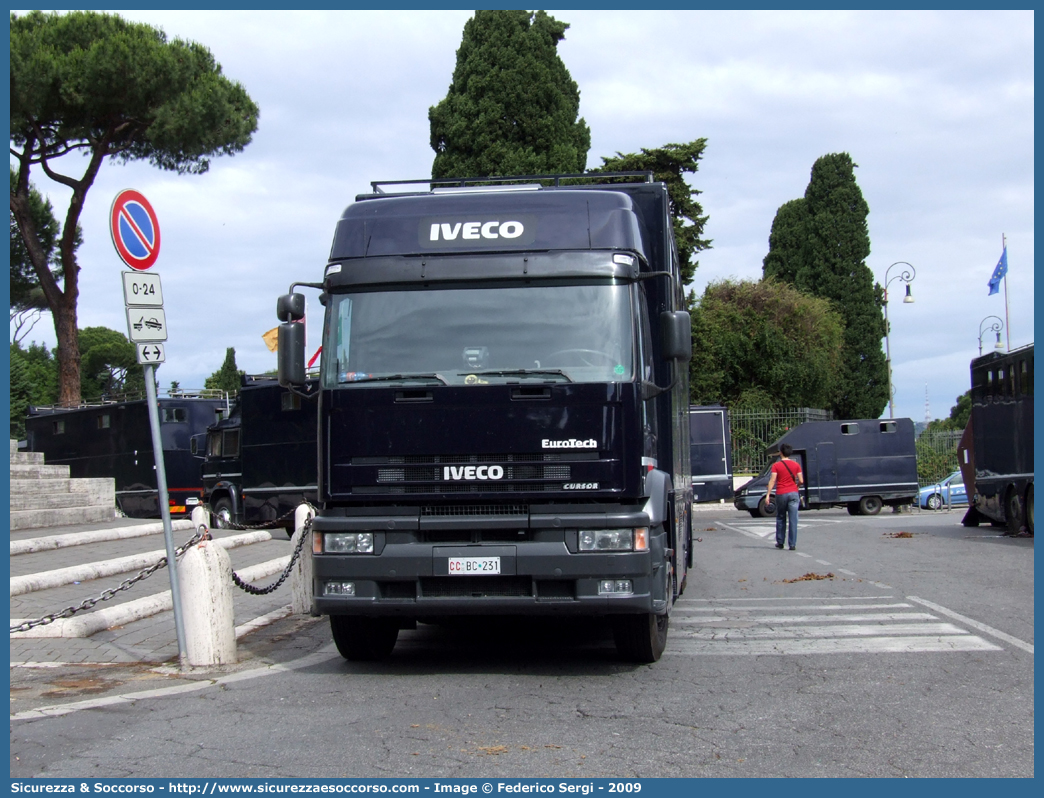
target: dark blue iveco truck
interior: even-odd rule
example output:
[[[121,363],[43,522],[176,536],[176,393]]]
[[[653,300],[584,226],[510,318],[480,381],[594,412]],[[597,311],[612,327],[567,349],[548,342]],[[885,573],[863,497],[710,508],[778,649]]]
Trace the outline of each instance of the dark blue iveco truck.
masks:
[[[394,193],[402,183],[378,183],[346,209],[338,224],[322,283],[294,283],[320,289],[325,319],[318,403],[318,513],[312,528],[313,612],[330,616],[334,641],[346,659],[377,659],[392,652],[399,629],[455,616],[566,615],[609,618],[619,653],[628,661],[655,662],[664,650],[672,605],[683,589],[691,558],[688,363],[692,343],[664,184],[633,172],[596,185],[573,176],[496,179],[420,181],[422,191]],[[292,293],[279,298],[279,380],[286,387],[304,391],[303,294]]]

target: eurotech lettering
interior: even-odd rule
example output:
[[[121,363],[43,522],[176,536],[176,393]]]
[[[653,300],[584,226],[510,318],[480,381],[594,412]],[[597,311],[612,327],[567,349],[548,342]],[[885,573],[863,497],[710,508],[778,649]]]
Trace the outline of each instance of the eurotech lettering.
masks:
[[[447,481],[474,480],[498,480],[503,478],[504,474],[504,470],[502,466],[496,465],[491,466],[448,466],[444,467],[443,479]]]
[[[542,439],[541,444],[543,449],[598,449],[597,441],[593,439],[581,440],[576,439],[558,440]]]
[[[524,233],[524,227],[521,221],[488,221],[482,222],[432,223],[430,229],[430,241],[437,241],[441,240],[450,241],[458,240],[458,236],[464,240],[499,239],[516,239]]]

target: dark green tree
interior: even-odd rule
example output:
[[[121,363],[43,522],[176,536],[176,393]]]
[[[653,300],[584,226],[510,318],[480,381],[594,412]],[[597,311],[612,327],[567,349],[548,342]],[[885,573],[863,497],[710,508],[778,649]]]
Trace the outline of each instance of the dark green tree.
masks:
[[[843,323],[828,301],[811,297],[782,282],[771,280],[756,282],[723,280],[708,285],[699,301],[692,304],[693,358],[690,364],[691,396],[696,404],[721,403],[731,406],[760,407],[823,407],[830,401],[842,350]]]
[[[948,418],[932,420],[926,428],[930,431],[943,430],[964,430],[970,420],[971,408],[971,391],[969,390],[956,398],[955,404],[951,409]]]
[[[829,406],[838,418],[878,418],[888,403],[888,376],[882,341],[885,332],[883,314],[883,291],[865,262],[871,250],[866,219],[869,211],[855,178],[855,164],[846,152],[824,155],[815,162],[804,198],[781,205],[773,224],[769,252],[764,261],[764,275],[787,281],[805,293],[830,300],[844,321],[844,348],[834,395]]]
[[[691,187],[684,179],[684,175],[696,173],[707,142],[704,137],[685,144],[668,144],[656,149],[641,149],[640,153],[623,154],[618,152],[612,157],[602,157],[602,166],[591,173],[607,172],[652,171],[656,180],[666,183],[668,192],[675,239],[681,270],[683,285],[691,282],[699,262],[691,261],[695,254],[711,247],[711,241],[702,237],[708,216],[704,215],[702,207],[696,199],[701,192]]]
[[[236,393],[240,390],[242,383],[242,376],[246,373],[239,370],[236,364],[234,348],[230,347],[226,349],[226,355],[222,366],[213,374],[205,380],[205,389],[216,389],[231,394]]]
[[[500,176],[584,172],[590,143],[590,131],[582,118],[578,119],[580,91],[556,51],[569,26],[540,11],[508,10],[477,11],[465,25],[452,80],[445,98],[429,109],[430,143],[436,154],[432,168],[432,177]]]
[[[30,405],[52,405],[57,402],[58,392],[58,382],[57,361],[53,354],[46,346],[33,343],[24,350],[18,342],[11,342],[10,347],[10,401],[11,435],[15,438],[25,437],[24,420]]]
[[[809,254],[807,230],[807,203],[803,197],[785,203],[779,208],[773,221],[769,238],[769,251],[763,262],[763,274],[765,278],[776,278],[792,285],[797,285],[797,277],[799,270],[807,270],[810,259]]]
[[[112,398],[123,395],[143,395],[145,388],[143,367],[137,363],[136,347],[123,333],[104,327],[88,327],[79,331],[78,346],[81,356],[81,388],[83,400],[88,401]]]
[[[160,29],[89,10],[50,14],[36,11],[10,17],[11,155],[17,175],[11,191],[11,207],[28,256],[53,318],[57,337],[61,404],[74,405],[81,399],[80,354],[77,347],[77,310],[79,265],[76,256],[77,226],[89,191],[106,157],[124,163],[138,159],[180,174],[198,174],[208,170],[210,157],[238,153],[249,143],[257,125],[258,109],[241,85],[226,78],[208,49],[196,43],[168,39]],[[58,240],[63,286],[54,278],[45,231],[38,230],[31,207],[30,172],[36,165],[49,178],[72,192]],[[79,155],[62,162],[81,171],[78,176],[57,172],[55,161],[69,154]]]
[[[15,341],[22,341],[48,306],[12,211],[10,218],[10,317],[15,329],[13,335]],[[60,225],[55,217],[51,203],[30,182],[29,191],[29,210],[38,232],[41,246],[46,256],[53,277],[56,281],[62,277],[60,260],[58,256],[57,243],[60,233]],[[15,171],[10,169],[11,191],[15,191],[17,179]],[[82,242],[82,236],[78,232],[74,245],[74,250]]]

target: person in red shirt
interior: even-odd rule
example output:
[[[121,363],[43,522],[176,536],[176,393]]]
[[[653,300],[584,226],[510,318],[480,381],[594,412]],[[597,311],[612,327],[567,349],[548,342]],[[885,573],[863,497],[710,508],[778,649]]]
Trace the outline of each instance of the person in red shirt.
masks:
[[[772,465],[765,501],[770,501],[775,487],[779,484],[776,493],[776,549],[783,549],[787,538],[787,531],[789,525],[789,550],[794,551],[796,547],[797,524],[800,501],[799,487],[803,484],[803,475],[799,464],[789,457],[794,451],[790,444],[784,443],[780,445],[781,458]]]

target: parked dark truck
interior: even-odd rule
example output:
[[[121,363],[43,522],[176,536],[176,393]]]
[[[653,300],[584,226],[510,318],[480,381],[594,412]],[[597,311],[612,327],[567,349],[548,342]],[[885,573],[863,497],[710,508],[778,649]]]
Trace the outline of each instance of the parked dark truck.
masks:
[[[683,589],[691,555],[687,361],[691,358],[691,338],[664,185],[643,174],[605,176],[622,182],[563,186],[562,177],[507,177],[517,185],[479,186],[499,179],[411,181],[433,189],[394,195],[382,192],[383,182],[346,209],[338,225],[321,289],[326,310],[319,396],[319,505],[313,528],[313,610],[330,616],[334,641],[347,659],[375,659],[391,653],[399,630],[420,621],[467,615],[608,616],[619,653],[630,661],[655,662],[664,649],[672,604]],[[280,383],[301,390],[304,380],[303,315],[304,295],[291,293],[278,301]]]
[[[913,422],[907,418],[881,420],[857,420],[805,422],[788,431],[768,448],[769,455],[778,455],[780,445],[785,442],[794,448],[793,458],[799,461],[806,482],[802,492],[802,507],[817,509],[845,506],[850,514],[873,515],[879,513],[883,505],[899,506],[912,503],[919,492]],[[769,477],[769,467],[736,491],[734,503],[737,509],[748,510],[753,517],[764,517],[775,513],[766,508],[765,495]]]
[[[72,478],[101,477],[114,478],[116,505],[126,516],[137,518],[160,518],[153,443],[147,403],[143,399],[94,403],[74,408],[48,407],[30,407],[26,423],[28,451],[44,453],[47,464],[69,465]],[[170,514],[185,515],[202,502],[201,464],[204,452],[194,446],[200,434],[227,410],[229,402],[216,391],[174,393],[157,399]]]
[[[1033,344],[1005,353],[989,353],[971,362],[972,406],[970,421],[972,444],[970,464],[974,482],[965,481],[971,506],[963,521],[966,526],[976,526],[982,520],[997,526],[1006,526],[1011,534],[1023,532],[1032,535],[1034,530],[1034,497]]]
[[[294,528],[294,512],[301,502],[316,502],[317,443],[316,438],[317,405],[315,397],[305,398],[280,386],[274,377],[244,376],[241,390],[229,416],[208,428],[202,472],[204,498],[212,513],[214,527],[222,528],[239,525],[281,525],[291,534]]]

